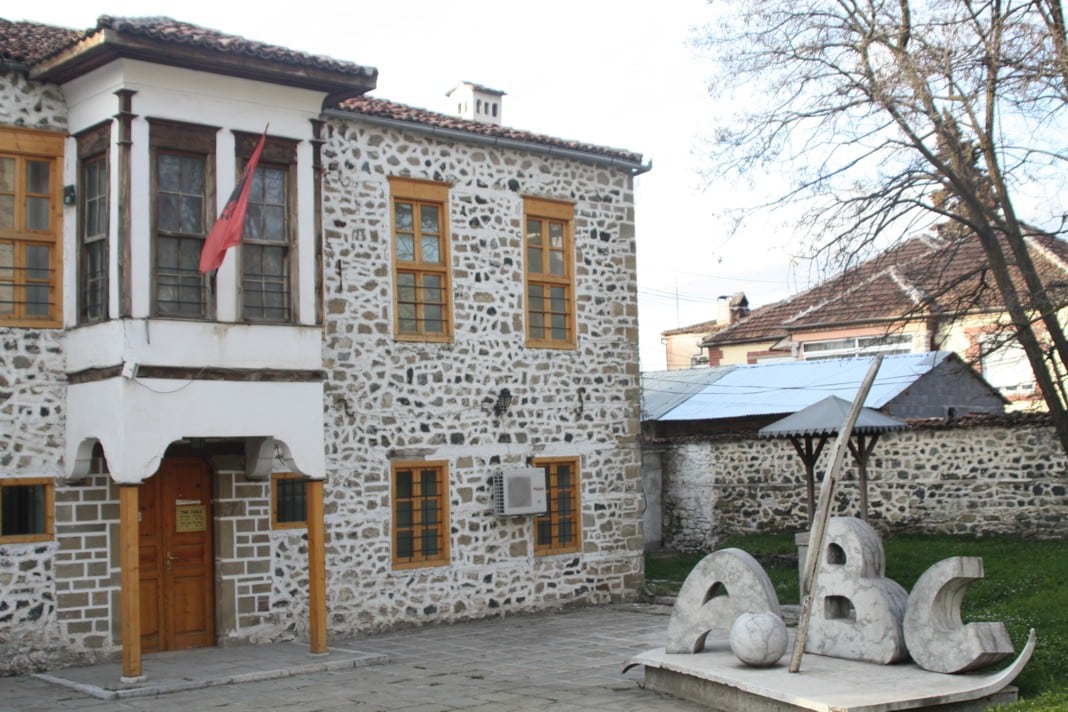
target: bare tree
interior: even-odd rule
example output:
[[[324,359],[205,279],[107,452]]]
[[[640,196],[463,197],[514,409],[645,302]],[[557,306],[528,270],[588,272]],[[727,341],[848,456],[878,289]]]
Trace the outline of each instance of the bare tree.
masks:
[[[808,206],[802,224],[813,238],[815,256],[837,256],[840,265],[916,230],[949,223],[961,238],[980,241],[1016,341],[1022,346],[1053,419],[1063,449],[1068,453],[1068,414],[1058,375],[1068,363],[1068,343],[1057,315],[1064,301],[1041,280],[1028,250],[1029,224],[1052,224],[1049,233],[1058,232],[1066,217],[1056,206],[1030,201],[1028,210],[1045,210],[1046,214],[1022,220],[1016,204],[1029,190],[1064,175],[1063,129],[1068,117],[1068,46],[1061,0],[713,0],[723,20],[707,29],[707,44],[722,71],[712,88],[744,106],[715,136],[713,164],[720,173],[780,170],[794,181],[787,193],[773,201],[777,205],[798,201]]]

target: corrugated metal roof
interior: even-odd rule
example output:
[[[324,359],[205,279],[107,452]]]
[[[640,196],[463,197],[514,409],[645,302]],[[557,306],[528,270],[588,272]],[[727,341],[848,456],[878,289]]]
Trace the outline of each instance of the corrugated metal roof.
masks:
[[[732,365],[719,367],[701,367],[688,369],[647,372],[642,373],[641,406],[641,420],[656,420],[703,389],[739,366]]]
[[[872,357],[783,362],[736,367],[656,419],[664,421],[706,420],[795,413],[831,395],[852,401],[871,364]],[[864,405],[871,408],[881,408],[948,357],[950,352],[941,352],[885,356]]]
[[[801,435],[830,435],[839,431],[850,410],[852,403],[837,396],[830,396],[760,429],[759,434],[764,437],[787,437]],[[906,422],[866,407],[861,410],[852,431],[856,433],[875,433],[906,428]]]

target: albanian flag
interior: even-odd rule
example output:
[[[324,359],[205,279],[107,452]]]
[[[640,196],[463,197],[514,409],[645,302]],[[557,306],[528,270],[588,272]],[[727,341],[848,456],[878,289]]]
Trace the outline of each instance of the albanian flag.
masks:
[[[263,134],[244,169],[219,217],[214,224],[206,240],[200,257],[199,270],[202,273],[217,269],[222,264],[227,250],[239,244],[242,237],[251,183],[265,143],[267,127],[265,127]]]

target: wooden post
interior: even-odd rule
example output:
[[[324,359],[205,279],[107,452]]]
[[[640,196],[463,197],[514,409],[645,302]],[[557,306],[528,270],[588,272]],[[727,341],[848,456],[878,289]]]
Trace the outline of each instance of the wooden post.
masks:
[[[309,585],[309,622],[310,654],[323,654],[327,653],[325,555],[323,497],[323,480],[308,480],[306,484]]]
[[[119,543],[121,630],[122,654],[122,682],[135,682],[143,679],[142,668],[139,551],[139,518],[138,485],[120,485],[119,490]]]
[[[844,456],[849,444],[853,427],[860,413],[882,361],[882,355],[876,355],[860,387],[839,433],[821,486],[819,500],[813,525],[810,530],[808,553],[805,564],[805,575],[802,580],[806,582],[806,590],[802,592],[802,606],[789,672],[794,673],[799,671],[811,616],[812,593],[816,588],[816,579],[823,552],[826,529],[830,514],[835,486]]]

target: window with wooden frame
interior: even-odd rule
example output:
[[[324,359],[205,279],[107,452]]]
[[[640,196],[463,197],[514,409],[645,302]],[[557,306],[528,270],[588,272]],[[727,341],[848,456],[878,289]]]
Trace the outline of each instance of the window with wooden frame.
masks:
[[[53,132],[5,127],[0,132],[0,326],[56,327],[62,324],[62,251],[61,234],[62,208],[61,191],[64,136]]]
[[[272,475],[272,529],[304,528],[307,526],[306,488],[307,478],[295,473],[277,473]]]
[[[110,121],[77,136],[79,164],[78,317],[79,323],[89,323],[103,320],[108,318],[109,254],[109,171]]]
[[[449,233],[447,220],[448,186],[438,183],[391,177],[394,273],[394,313],[395,337],[404,340],[447,341],[452,335]]]
[[[251,183],[241,247],[241,293],[242,315],[245,320],[259,322],[289,323],[295,313],[292,260],[296,229],[296,141],[268,137]],[[242,168],[251,156],[261,136],[239,133],[236,137],[237,154]]]
[[[393,568],[398,569],[442,565],[447,565],[449,561],[448,472],[447,463],[417,462],[413,463],[393,463],[392,468],[393,517]]]
[[[581,546],[581,517],[579,491],[580,486],[578,458],[546,458],[534,460],[534,466],[544,468],[546,472],[546,488],[547,510],[545,514],[537,515],[534,520],[535,534],[534,555],[547,555],[578,552]]]
[[[154,201],[153,314],[158,317],[200,319],[212,318],[214,311],[210,282],[199,270],[200,255],[208,232],[215,216],[215,128],[150,120],[150,142],[152,150],[152,184]]]
[[[0,478],[0,543],[16,543],[45,541],[53,538],[54,481],[50,478]]]
[[[567,203],[527,197],[524,201],[525,221],[526,333],[528,346],[548,348],[574,348],[576,344],[575,331],[576,314],[575,299],[573,230],[573,206]]]

